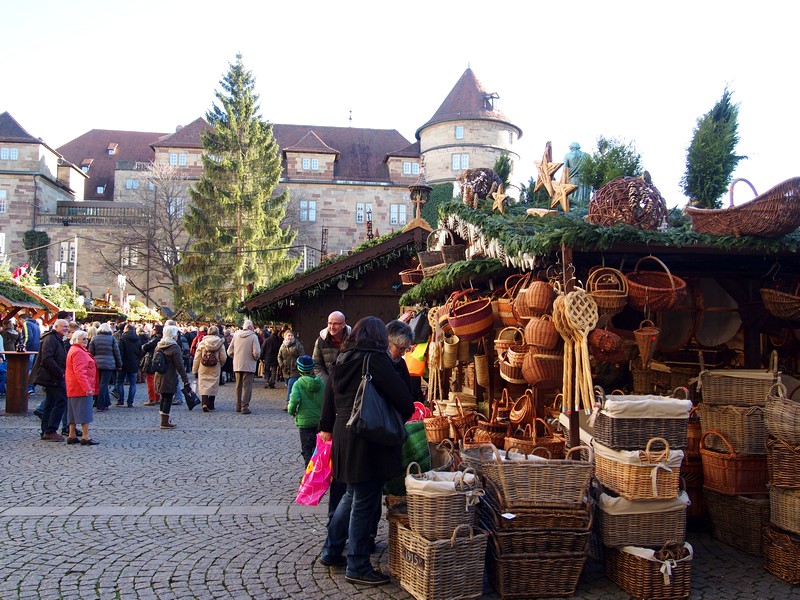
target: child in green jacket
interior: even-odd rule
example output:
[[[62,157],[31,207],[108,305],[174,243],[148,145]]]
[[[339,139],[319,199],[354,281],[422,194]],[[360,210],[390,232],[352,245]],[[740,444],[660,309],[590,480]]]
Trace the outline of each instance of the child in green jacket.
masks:
[[[301,445],[301,452],[304,462],[304,466],[308,464],[316,448],[316,435],[318,431],[324,392],[324,382],[318,377],[313,375],[315,362],[311,356],[301,355],[296,362],[298,371],[300,375],[291,390],[288,408],[288,413],[295,418],[295,422],[299,430]]]

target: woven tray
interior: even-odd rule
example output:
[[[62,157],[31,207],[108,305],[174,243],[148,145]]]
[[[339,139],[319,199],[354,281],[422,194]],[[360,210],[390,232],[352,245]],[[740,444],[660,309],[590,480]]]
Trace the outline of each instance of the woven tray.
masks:
[[[454,531],[451,539],[436,541],[429,541],[403,526],[398,524],[399,545],[401,550],[400,586],[418,600],[441,600],[479,598],[482,594],[484,573],[483,569],[487,540],[487,533],[461,525],[459,529],[466,528],[468,532],[467,536],[458,537],[459,531]]]
[[[798,566],[800,562],[800,536],[781,531],[772,525],[764,529],[763,548],[764,568],[771,573],[783,580],[795,585],[800,585],[800,570]]]
[[[737,453],[745,455],[761,455],[766,454],[766,441],[765,410],[760,406],[743,407],[731,405],[709,405],[701,403],[698,407],[702,431],[716,430],[724,434]],[[710,436],[706,441],[707,448],[721,452],[726,452],[727,448],[723,440],[717,436]]]
[[[682,598],[688,598],[691,592],[691,555],[671,563],[669,571],[669,577],[665,584],[665,576],[662,572],[663,562],[648,560],[635,555],[623,549],[611,548],[606,548],[604,562],[607,576],[629,594],[636,598],[645,598],[649,600],[670,600]],[[692,548],[688,544],[684,543],[684,547]]]
[[[777,527],[783,530],[791,532],[796,534],[800,534],[800,491],[784,489],[774,486],[770,486],[769,490],[770,506],[770,522]]]
[[[715,538],[744,552],[758,556],[762,555],[763,529],[769,524],[770,516],[770,504],[769,497],[765,495],[753,497],[724,495],[707,488],[703,490],[704,499],[713,528],[713,534]]]

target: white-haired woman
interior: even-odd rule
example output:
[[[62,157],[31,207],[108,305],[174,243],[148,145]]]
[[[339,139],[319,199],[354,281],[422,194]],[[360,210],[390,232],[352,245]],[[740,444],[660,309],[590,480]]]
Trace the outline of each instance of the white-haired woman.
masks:
[[[189,385],[189,380],[184,365],[182,349],[177,342],[180,332],[178,326],[171,325],[163,327],[163,336],[156,346],[154,355],[160,351],[164,356],[167,367],[165,373],[155,373],[155,389],[160,395],[160,413],[161,419],[160,428],[165,429],[171,429],[176,426],[169,419],[173,398],[178,386],[178,379],[179,375],[185,387]]]
[[[92,401],[94,393],[97,388],[98,375],[94,357],[88,352],[87,347],[89,341],[87,332],[79,329],[73,333],[70,339],[71,346],[67,355],[65,374],[67,397],[67,412],[68,434],[66,443],[70,445],[79,443],[76,430],[76,424],[81,423],[82,433],[81,445],[96,445],[89,435],[88,428],[93,419]]]
[[[117,340],[113,336],[110,324],[106,322],[100,325],[96,335],[90,339],[88,349],[95,359],[99,373],[99,388],[97,393],[96,408],[100,411],[106,411],[111,404],[109,385],[113,374],[122,367],[122,360]]]

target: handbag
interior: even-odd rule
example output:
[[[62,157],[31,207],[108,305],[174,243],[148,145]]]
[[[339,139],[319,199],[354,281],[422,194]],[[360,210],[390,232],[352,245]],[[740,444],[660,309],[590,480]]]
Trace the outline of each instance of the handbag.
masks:
[[[424,308],[417,311],[408,323],[413,333],[413,343],[415,344],[427,342],[429,340],[432,330],[428,317],[429,310],[428,308]]]
[[[352,412],[346,426],[353,434],[371,443],[390,447],[401,446],[407,437],[407,434],[401,414],[384,400],[372,383],[372,377],[369,371],[369,364],[371,353],[367,353],[362,365],[362,380],[356,392]]]

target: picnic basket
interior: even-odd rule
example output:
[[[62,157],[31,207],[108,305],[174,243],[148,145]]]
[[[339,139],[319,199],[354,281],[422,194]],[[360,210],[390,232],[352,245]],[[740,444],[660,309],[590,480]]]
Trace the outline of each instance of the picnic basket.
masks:
[[[769,525],[770,515],[770,501],[768,495],[754,496],[732,496],[721,494],[707,488],[702,491],[704,499],[712,525],[714,537],[723,542],[747,553],[758,556],[762,555],[763,529]]]
[[[717,235],[780,237],[792,232],[800,226],[800,178],[795,177],[782,182],[750,201],[734,207],[733,191],[736,183],[743,181],[756,193],[751,183],[743,178],[734,179],[729,190],[730,207],[722,209],[707,209],[688,207],[684,209],[691,219],[693,228],[696,232]]]
[[[763,542],[764,568],[777,577],[794,585],[800,585],[800,570],[797,566],[800,562],[800,536],[788,533],[771,525],[765,528]]]
[[[614,450],[603,445],[596,440],[594,442],[596,477],[602,485],[628,500],[667,500],[677,498],[679,491],[680,470],[683,457],[682,450],[671,450],[666,439],[656,437],[649,440],[644,450]],[[664,450],[655,450],[654,444],[661,446]]]
[[[768,433],[778,439],[793,447],[800,446],[800,402],[795,401],[788,397],[786,387],[780,382],[771,387],[766,399],[765,414],[765,426]]]
[[[639,258],[632,272],[625,274],[628,287],[628,304],[635,309],[642,311],[648,310],[654,312],[669,310],[676,306],[686,292],[687,286],[684,280],[672,274],[664,263],[655,256],[650,255]],[[663,271],[638,270],[643,260],[653,260],[661,267]]]
[[[596,526],[603,544],[607,546],[623,546],[627,545],[656,547],[673,540],[682,543],[685,539],[687,509],[690,503],[688,494],[684,490],[674,499],[669,500],[641,502],[628,500],[605,493],[600,493],[597,499],[596,512]]]
[[[763,406],[712,405],[701,403],[698,407],[702,431],[716,430],[724,434],[737,453],[745,455],[762,455],[767,453],[766,442],[765,412]],[[706,440],[706,447],[719,452],[725,452],[727,448],[724,441],[718,436],[712,436]]]
[[[773,351],[770,358],[770,365],[768,369],[722,369],[704,370],[700,372],[698,387],[702,392],[704,404],[739,405],[743,406],[754,405],[764,406],[768,395],[773,385],[779,381],[779,373],[777,369],[777,352]]]
[[[689,543],[666,543],[659,551],[635,546],[626,546],[619,548],[607,547],[604,556],[605,571],[608,577],[630,595],[637,599],[660,600],[670,600],[689,597],[691,592],[691,566],[693,550]]]
[[[718,431],[711,430],[705,432],[701,438],[700,449],[703,467],[704,486],[721,494],[732,495],[767,494],[767,460],[765,455],[747,456],[737,454],[727,438]],[[705,440],[709,435],[718,435],[726,445],[726,452],[718,452],[707,448]]]
[[[800,490],[791,490],[782,488],[775,486],[770,486],[769,490],[770,506],[770,520],[772,524],[783,530],[791,532],[796,534],[800,534]]]

